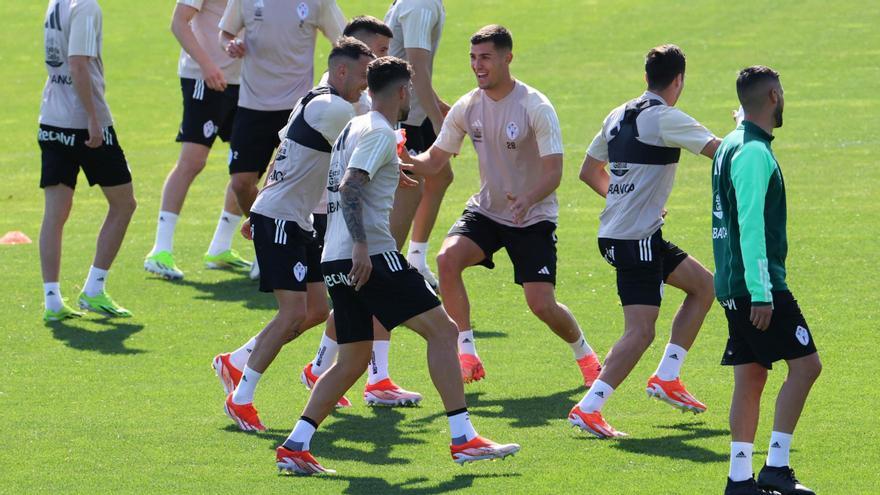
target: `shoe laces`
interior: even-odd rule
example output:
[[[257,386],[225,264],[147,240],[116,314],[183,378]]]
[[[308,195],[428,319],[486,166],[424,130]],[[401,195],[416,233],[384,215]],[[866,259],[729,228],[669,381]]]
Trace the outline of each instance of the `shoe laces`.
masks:
[[[796,477],[793,468],[789,467],[787,467],[787,478],[796,484],[800,482],[799,481]]]

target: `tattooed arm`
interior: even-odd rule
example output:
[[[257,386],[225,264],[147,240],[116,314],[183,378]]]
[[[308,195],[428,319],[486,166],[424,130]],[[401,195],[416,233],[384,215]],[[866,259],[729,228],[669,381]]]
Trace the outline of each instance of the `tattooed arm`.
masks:
[[[364,190],[370,179],[366,171],[354,168],[348,168],[338,188],[342,199],[341,204],[342,214],[353,241],[352,256],[352,268],[348,278],[355,287],[358,291],[369,279],[372,267],[370,262],[366,235],[363,220],[363,209],[362,198]]]

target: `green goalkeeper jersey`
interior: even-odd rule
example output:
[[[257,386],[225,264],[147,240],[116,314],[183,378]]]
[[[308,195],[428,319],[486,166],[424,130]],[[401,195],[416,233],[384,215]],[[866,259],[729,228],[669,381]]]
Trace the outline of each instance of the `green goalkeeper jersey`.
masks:
[[[774,137],[750,121],[745,121],[724,138],[714,157],[712,186],[713,192],[712,231],[715,266],[715,295],[720,301],[749,296],[753,305],[772,305],[772,291],[788,290],[785,279],[785,261],[787,252],[785,191],[782,172],[769,146]]]

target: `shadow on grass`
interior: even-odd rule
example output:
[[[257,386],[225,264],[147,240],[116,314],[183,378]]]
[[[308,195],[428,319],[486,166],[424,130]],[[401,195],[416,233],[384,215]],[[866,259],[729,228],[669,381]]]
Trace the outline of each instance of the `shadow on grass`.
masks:
[[[111,355],[138,354],[146,352],[140,349],[134,349],[126,347],[125,340],[132,335],[143,330],[144,325],[125,322],[119,319],[104,318],[96,320],[90,319],[68,320],[53,322],[47,322],[46,326],[51,329],[54,338],[65,343],[68,347],[79,350],[96,352]],[[108,329],[94,330],[86,329],[83,325],[93,325],[95,324],[103,326]]]
[[[699,439],[724,436],[729,434],[729,430],[708,428],[702,421],[697,423],[681,423],[673,425],[660,425],[655,428],[672,431],[674,433],[652,438],[642,438],[624,437],[612,443],[612,447],[633,454],[655,456],[681,460],[687,460],[700,463],[722,463],[730,460],[727,454],[721,454],[700,446],[694,445],[688,442]]]
[[[508,336],[507,332],[489,330],[475,330],[474,332],[475,338],[480,339],[505,338],[509,337]]]
[[[357,477],[333,475],[319,478],[329,483],[341,481],[348,482],[348,486],[341,494],[359,495],[366,494],[370,495],[383,494],[428,495],[448,493],[473,487],[474,481],[478,479],[486,479],[511,477],[519,477],[519,474],[490,475],[466,474],[459,474],[448,480],[443,481],[436,485],[422,487],[416,486],[430,481],[425,477],[411,478],[401,483],[393,484],[379,477]]]
[[[190,287],[202,293],[195,299],[225,302],[243,302],[248,309],[277,309],[277,302],[271,294],[260,292],[258,282],[250,280],[244,273],[228,279],[215,282],[202,282],[185,279],[173,282],[180,285]]]
[[[481,397],[486,393],[481,391],[466,393],[466,397],[469,411],[477,416],[507,419],[513,422],[510,426],[520,428],[545,426],[556,420],[566,418],[572,404],[570,396],[584,389],[577,387],[548,395],[508,399],[485,400]],[[413,424],[428,424],[441,417],[446,417],[444,412],[414,420]]]
[[[400,465],[412,463],[410,459],[392,456],[392,450],[400,446],[424,444],[425,441],[415,437],[426,432],[426,427],[403,422],[405,415],[397,409],[376,407],[370,409],[372,416],[366,418],[359,415],[351,415],[340,411],[333,413],[333,422],[325,422],[316,433],[311,443],[314,454],[321,461],[326,459],[335,460],[356,461],[374,465]],[[254,434],[260,438],[271,440],[269,447],[273,450],[287,439],[291,430],[270,429]],[[241,432],[235,425],[228,425],[224,430],[234,432]]]

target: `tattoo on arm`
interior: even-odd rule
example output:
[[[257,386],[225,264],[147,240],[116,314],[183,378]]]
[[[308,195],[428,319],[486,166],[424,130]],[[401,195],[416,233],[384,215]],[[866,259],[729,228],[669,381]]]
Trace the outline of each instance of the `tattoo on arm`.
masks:
[[[364,228],[363,219],[362,198],[365,186],[369,183],[369,177],[368,173],[362,170],[349,168],[346,171],[339,189],[342,198],[341,205],[343,217],[354,242],[366,242],[366,236]]]

